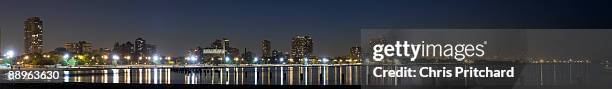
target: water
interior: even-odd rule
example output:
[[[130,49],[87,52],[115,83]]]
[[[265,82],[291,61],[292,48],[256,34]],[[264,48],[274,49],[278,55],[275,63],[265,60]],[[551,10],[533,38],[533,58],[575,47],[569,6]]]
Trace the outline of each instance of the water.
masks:
[[[64,75],[62,79],[66,82],[106,83],[119,83],[142,84],[214,84],[237,85],[359,85],[359,78],[360,66],[348,66],[281,66],[259,67],[215,67],[193,68],[134,68],[114,69],[86,70],[63,71]]]
[[[70,69],[70,71],[58,70],[62,75],[58,81],[63,82],[105,83],[145,84],[209,84],[232,85],[373,85],[396,86],[464,86],[470,87],[493,86],[500,86],[519,87],[524,86],[528,87],[569,86],[582,86],[609,87],[612,80],[612,73],[603,71],[598,64],[528,64],[510,65],[488,64],[466,65],[468,66],[480,67],[485,66],[496,68],[504,68],[510,66],[521,67],[517,70],[517,77],[513,78],[375,78],[369,73],[373,66],[349,65],[327,65],[305,66],[259,66],[237,67],[209,67],[187,68],[126,68],[104,69]],[[425,66],[438,67],[467,66],[460,64],[422,65],[418,64],[409,64],[401,66],[414,67],[421,67]],[[5,78],[0,83],[18,83],[14,80],[7,80]],[[26,80],[23,82],[42,82],[36,81]],[[53,71],[58,69],[49,69]],[[7,71],[1,71],[3,74]]]

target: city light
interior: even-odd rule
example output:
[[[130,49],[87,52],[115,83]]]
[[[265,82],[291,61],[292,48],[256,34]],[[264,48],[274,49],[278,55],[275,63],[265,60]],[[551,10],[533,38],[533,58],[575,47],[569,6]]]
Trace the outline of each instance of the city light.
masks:
[[[166,60],[171,60],[171,57],[166,57]]]
[[[106,60],[108,59],[108,55],[103,55],[102,58]]]
[[[10,58],[14,57],[15,53],[11,50],[9,51],[4,55],[8,58]]]
[[[64,54],[63,57],[63,59],[68,59],[69,58],[69,54]]]
[[[153,60],[157,61],[161,58],[159,56],[155,55],[154,57],[153,55]]]
[[[193,61],[197,60],[197,57],[195,56],[191,56],[187,59]]]
[[[258,59],[256,56],[253,61],[256,63],[257,63]]]
[[[328,58],[324,58],[323,57],[322,62],[325,63],[329,62],[329,59]]]
[[[114,60],[118,60],[120,57],[117,55],[113,55],[112,58]]]

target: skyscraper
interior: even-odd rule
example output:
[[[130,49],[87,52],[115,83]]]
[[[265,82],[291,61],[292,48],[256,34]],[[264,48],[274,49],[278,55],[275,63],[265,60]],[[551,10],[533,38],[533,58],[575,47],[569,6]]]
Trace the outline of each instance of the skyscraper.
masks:
[[[271,57],[271,44],[269,40],[263,40],[261,44],[262,44],[262,58],[265,59],[270,59]]]
[[[210,49],[220,49],[224,51],[222,52],[224,52],[222,57],[227,57],[227,55],[231,53],[229,49],[228,51],[229,47],[229,40],[225,38],[221,38],[223,39],[218,39],[214,41],[211,45]]]
[[[225,50],[231,49],[230,48],[230,43],[229,39],[225,38],[223,38],[223,46]]]
[[[39,17],[30,17],[25,21],[24,22],[24,38],[25,54],[38,53],[42,53],[43,41],[42,36],[43,38],[43,27],[42,25],[43,23]]]
[[[292,58],[294,60],[300,60],[304,58],[310,57],[313,52],[313,43],[312,39],[309,35],[303,36],[298,36],[300,35],[296,36],[292,39],[291,53],[290,58]],[[291,59],[290,61],[292,61]]]
[[[219,39],[215,40],[211,45],[211,48],[218,49],[223,49],[224,45],[223,47],[224,44],[222,40],[217,40]]]
[[[351,63],[355,63],[361,60],[361,47],[351,47],[350,50],[349,57],[348,55],[349,59],[348,62]]]
[[[145,40],[142,38],[138,38],[133,42],[135,43],[134,48],[135,46],[134,51],[135,52],[139,54],[142,54],[145,49],[146,40]]]

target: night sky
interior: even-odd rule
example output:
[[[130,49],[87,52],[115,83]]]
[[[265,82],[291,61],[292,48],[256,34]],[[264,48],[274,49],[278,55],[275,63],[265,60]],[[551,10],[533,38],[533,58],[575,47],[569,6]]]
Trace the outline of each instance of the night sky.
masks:
[[[558,0],[509,0],[505,1],[493,0],[399,0],[395,1],[377,0],[366,1],[356,0],[323,0],[319,1],[311,0],[296,1],[286,0],[271,1],[265,0],[217,0],[211,1],[201,0],[72,0],[1,0],[0,5],[0,30],[2,30],[2,51],[13,49],[23,53],[23,21],[29,16],[40,16],[44,23],[44,51],[51,51],[67,42],[86,41],[93,43],[94,48],[111,48],[115,42],[133,41],[139,37],[144,38],[147,42],[158,46],[159,52],[163,55],[180,56],[184,55],[187,49],[194,48],[198,46],[209,46],[212,41],[225,37],[231,39],[231,46],[238,48],[242,51],[245,47],[257,55],[261,55],[261,40],[266,39],[272,41],[272,48],[284,51],[289,51],[291,38],[297,34],[311,34],[315,42],[315,54],[321,56],[336,56],[348,54],[349,48],[358,44],[360,29],[369,28],[501,28],[612,28],[612,1]]]

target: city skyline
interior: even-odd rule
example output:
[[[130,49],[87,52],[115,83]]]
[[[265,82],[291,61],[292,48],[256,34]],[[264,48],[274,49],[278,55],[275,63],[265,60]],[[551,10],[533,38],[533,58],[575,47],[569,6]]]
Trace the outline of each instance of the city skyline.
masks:
[[[359,43],[359,30],[366,28],[505,28],[603,28],[610,27],[612,13],[603,11],[610,6],[603,3],[607,2],[587,2],[596,4],[583,5],[580,3],[536,1],[528,0],[533,4],[526,4],[519,2],[496,1],[492,3],[482,3],[487,1],[460,1],[440,2],[418,1],[386,1],[382,2],[368,1],[306,1],[302,2],[284,1],[275,2],[257,1],[160,1],[153,0],[141,1],[106,1],[102,2],[92,1],[70,1],[16,0],[0,4],[0,29],[2,33],[2,51],[14,50],[18,53],[24,53],[23,36],[23,22],[25,17],[40,16],[45,23],[44,51],[49,51],[57,47],[62,47],[64,43],[78,41],[87,41],[92,43],[94,48],[111,48],[115,42],[123,43],[138,38],[148,39],[148,43],[157,45],[161,54],[178,55],[185,55],[185,50],[200,46],[205,46],[216,39],[225,37],[233,41],[233,46],[241,49],[246,48],[259,56],[262,52],[259,43],[263,40],[271,40],[272,49],[278,49],[284,52],[290,52],[291,38],[296,35],[311,34],[315,40],[314,54],[320,56],[333,56],[346,55],[348,47]],[[543,4],[549,5],[546,7],[540,6]]]
[[[72,54],[73,53],[80,54],[84,53],[88,53],[96,51],[108,51],[106,54],[107,56],[109,51],[112,54],[123,54],[128,51],[132,54],[138,56],[138,55],[145,56],[162,55],[171,56],[167,54],[159,54],[156,45],[147,43],[144,39],[139,37],[134,41],[128,41],[124,44],[118,45],[123,42],[118,41],[111,47],[98,47],[92,46],[93,44],[83,40],[76,41],[70,42],[65,42],[63,46],[55,47],[50,47],[46,49],[52,48],[52,50],[47,51],[41,49],[45,48],[43,45],[43,34],[44,26],[43,21],[40,17],[34,16],[36,17],[28,17],[24,22],[24,40],[25,50],[22,55],[33,54],[40,54],[50,52],[64,52]],[[235,48],[230,44],[230,40],[225,37],[222,38],[210,43],[211,47],[207,47],[206,44],[199,46],[194,50],[197,52],[201,52],[202,48],[207,49],[219,49],[219,47],[229,52],[227,53],[235,56],[246,55],[239,52],[242,51],[249,54],[248,55],[252,57],[263,58],[271,58],[272,54],[271,55],[272,50],[277,51],[283,52],[283,49],[276,49],[271,47],[271,41],[264,39],[261,44],[261,54],[251,55],[252,51],[258,51],[256,50],[247,50],[247,48],[240,50],[239,48]],[[316,57],[324,57],[329,58],[341,56],[353,55],[353,48],[350,49],[350,53],[334,56],[320,56],[313,54],[314,42],[309,33],[305,35],[295,35],[291,40],[291,48],[287,51],[280,54],[290,54],[289,58],[298,59]],[[182,55],[174,55],[174,57],[184,57],[187,55],[195,55],[190,53],[194,49],[190,48],[185,50],[186,54]],[[8,51],[14,52],[16,50],[9,49]],[[233,54],[233,52],[241,53],[239,54]]]
[[[25,35],[33,35],[31,36],[25,36],[24,43],[26,44],[25,48],[36,48],[34,49],[29,49],[36,53],[43,53],[53,51],[59,48],[64,48],[70,50],[75,50],[77,44],[83,44],[83,43],[87,44],[87,48],[83,48],[79,49],[80,51],[87,50],[89,51],[97,49],[106,49],[113,48],[113,46],[108,47],[105,45],[100,46],[100,44],[90,43],[86,43],[92,41],[82,40],[76,40],[65,42],[53,42],[43,41],[42,38],[44,28],[42,17],[34,16],[36,17],[27,17],[24,24]],[[271,50],[276,50],[288,52],[291,52],[292,48],[276,48],[268,46],[273,42],[267,39],[263,39],[260,41],[267,41],[268,48],[266,49],[271,52]],[[142,44],[144,43],[144,38],[138,37],[134,43],[136,48],[142,48]],[[255,48],[238,47],[241,49],[245,49],[240,51],[245,51],[254,52],[259,50],[263,50],[265,49],[255,47]],[[55,44],[59,43],[64,45],[61,46],[53,47],[44,46],[40,43]],[[183,56],[187,54],[186,52],[190,50],[194,47],[189,47],[191,48],[183,49],[185,54],[179,55],[173,55],[178,57]],[[199,47],[205,46],[211,44],[215,44],[212,41],[208,43],[199,44],[195,47]],[[313,51],[312,46],[312,41],[310,38],[310,32],[307,36],[311,43],[309,46],[311,46],[309,51]],[[17,51],[18,48],[3,48],[12,51]],[[27,50],[22,51],[24,52],[16,52],[26,54],[33,53]],[[133,41],[116,41],[115,43],[131,42]],[[262,53],[253,56],[259,56],[264,57],[264,53],[260,51]],[[228,37],[219,37],[229,41]],[[334,57],[331,55],[327,55],[323,57]],[[300,35],[296,33],[295,37],[300,37]],[[346,54],[333,55],[336,56],[341,56]],[[290,40],[288,44],[293,44]],[[142,49],[138,49],[135,51],[144,50]],[[169,55],[167,54],[160,54],[163,55]],[[310,56],[313,53],[309,53]],[[244,43],[242,42],[236,42],[239,43]],[[296,38],[288,37],[294,39]],[[29,44],[31,46],[26,46]],[[12,45],[14,44],[9,44]],[[232,44],[235,45],[237,44]],[[230,46],[232,45],[227,45]]]
[[[0,88],[16,89],[25,88],[55,89],[68,88],[145,88],[149,89],[166,88],[224,89],[229,88],[303,88],[312,89],[323,88],[348,89],[409,88],[422,89],[453,88],[475,89],[492,88],[531,88],[535,89],[558,88],[566,89],[579,88],[612,88],[612,44],[612,0],[402,0],[129,0],[0,0]]]

